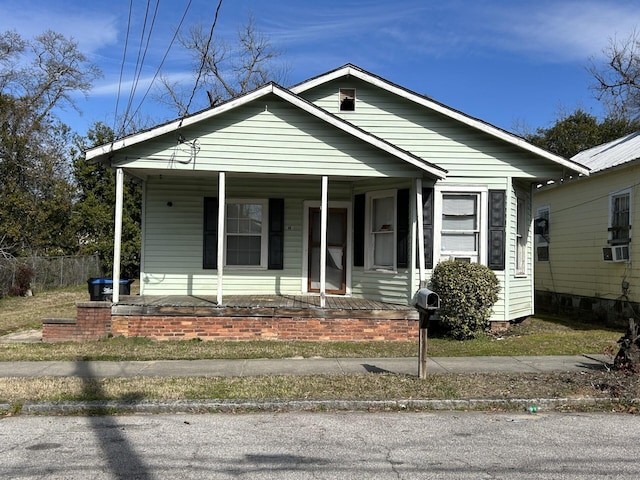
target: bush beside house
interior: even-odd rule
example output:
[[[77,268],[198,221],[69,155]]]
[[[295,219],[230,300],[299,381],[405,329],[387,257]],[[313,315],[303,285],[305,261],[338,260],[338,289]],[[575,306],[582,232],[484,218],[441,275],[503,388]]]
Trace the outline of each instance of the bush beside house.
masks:
[[[451,260],[441,262],[435,267],[431,281],[432,288],[441,298],[440,318],[445,331],[454,338],[461,340],[477,337],[488,328],[493,305],[497,302],[500,288],[498,279],[492,270],[481,264]]]

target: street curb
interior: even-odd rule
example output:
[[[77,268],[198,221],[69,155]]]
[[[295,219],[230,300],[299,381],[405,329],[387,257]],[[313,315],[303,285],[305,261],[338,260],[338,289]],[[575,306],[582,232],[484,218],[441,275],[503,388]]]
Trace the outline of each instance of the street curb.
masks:
[[[426,410],[440,411],[471,410],[517,410],[528,411],[535,406],[534,412],[567,409],[592,408],[598,404],[617,403],[619,399],[608,397],[587,397],[583,398],[491,399],[444,399],[440,400],[418,399],[382,400],[267,400],[263,401],[241,400],[155,400],[133,401],[91,401],[39,402],[19,404],[0,403],[0,412],[10,412],[14,415],[77,415],[94,414],[98,415],[119,414],[159,414],[269,412],[308,411],[375,411],[388,410],[403,411]],[[640,399],[633,399],[631,403],[639,403]]]

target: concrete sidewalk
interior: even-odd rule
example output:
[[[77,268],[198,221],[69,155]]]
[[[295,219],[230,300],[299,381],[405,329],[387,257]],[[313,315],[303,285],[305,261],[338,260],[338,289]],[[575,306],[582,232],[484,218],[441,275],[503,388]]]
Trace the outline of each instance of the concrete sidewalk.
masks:
[[[127,378],[139,376],[151,377],[241,376],[388,373],[418,375],[418,357],[402,358],[317,358],[205,360],[112,361],[88,361],[0,362],[0,377],[56,377],[109,378],[120,377]],[[476,357],[428,357],[427,362],[427,373],[534,373],[558,371],[581,371],[600,370],[608,367],[608,357],[599,354],[585,355],[570,356],[498,356]],[[28,343],[41,341],[41,332],[36,329],[0,336],[0,343]]]
[[[115,361],[88,361],[0,362],[0,377],[77,377],[88,378],[137,377],[194,377],[284,375],[348,374],[386,373],[418,375],[418,358],[405,358],[317,358],[210,360]],[[573,356],[501,356],[479,357],[432,357],[427,359],[427,374],[442,373],[535,373],[558,371],[588,371],[605,369],[608,364],[606,355],[577,355]]]

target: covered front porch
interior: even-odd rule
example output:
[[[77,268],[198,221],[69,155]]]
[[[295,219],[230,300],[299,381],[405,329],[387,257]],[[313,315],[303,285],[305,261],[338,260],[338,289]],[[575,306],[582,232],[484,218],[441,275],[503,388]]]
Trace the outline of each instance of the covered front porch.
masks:
[[[319,295],[234,295],[224,296],[221,303],[216,302],[216,297],[196,296],[152,296],[145,295],[123,297],[111,307],[111,329],[113,335],[149,337],[158,340],[182,339],[271,340],[363,341],[400,341],[417,338],[417,311],[409,306],[342,296],[326,296],[323,301]]]
[[[419,314],[412,306],[341,296],[326,296],[322,308],[320,295],[226,295],[219,304],[215,296],[172,295],[122,295],[115,303],[107,301],[92,301],[78,303],[76,319],[44,319],[43,324],[43,340],[50,342],[74,340],[82,341],[99,339],[107,336],[146,337],[159,341],[174,340],[229,340],[240,341],[257,340],[318,341],[404,341],[417,339]]]

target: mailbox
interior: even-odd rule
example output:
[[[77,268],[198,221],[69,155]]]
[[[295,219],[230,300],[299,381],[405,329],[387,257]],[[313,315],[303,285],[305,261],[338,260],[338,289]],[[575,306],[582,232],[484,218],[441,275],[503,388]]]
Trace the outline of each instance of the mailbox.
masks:
[[[418,310],[423,312],[436,310],[440,308],[440,299],[438,294],[427,288],[420,288],[416,294],[414,302],[414,305]]]

